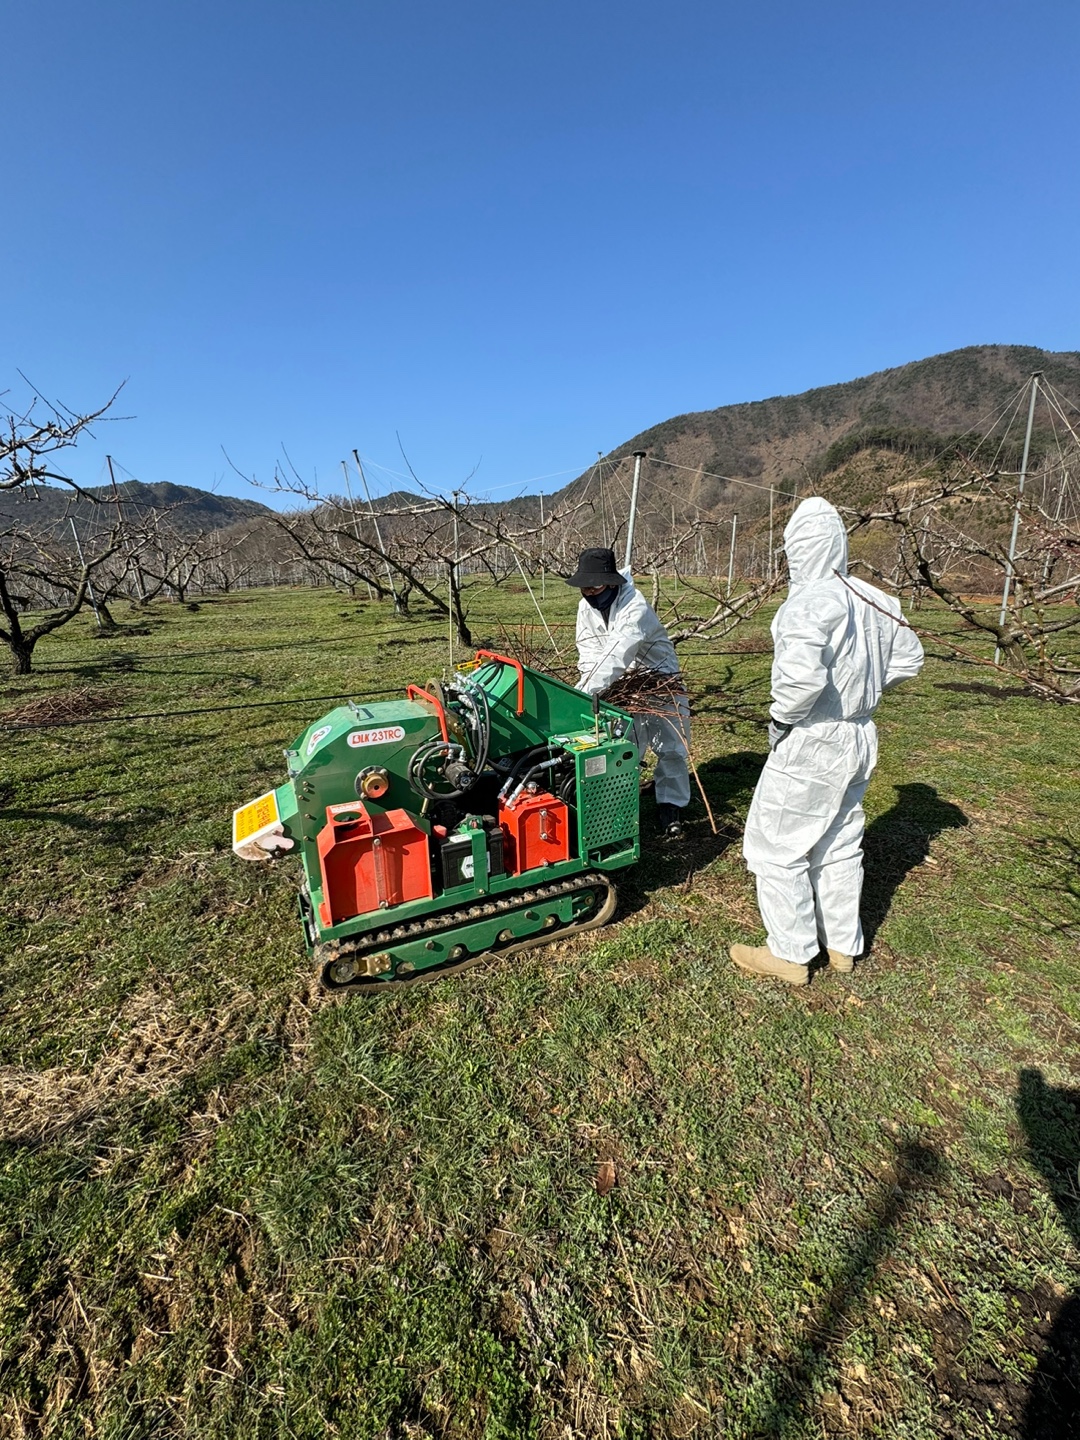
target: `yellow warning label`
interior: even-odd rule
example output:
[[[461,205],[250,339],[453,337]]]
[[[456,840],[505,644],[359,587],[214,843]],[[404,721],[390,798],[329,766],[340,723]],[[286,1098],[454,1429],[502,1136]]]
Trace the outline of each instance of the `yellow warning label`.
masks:
[[[235,811],[233,815],[233,845],[240,844],[268,826],[280,820],[275,791],[270,791]]]

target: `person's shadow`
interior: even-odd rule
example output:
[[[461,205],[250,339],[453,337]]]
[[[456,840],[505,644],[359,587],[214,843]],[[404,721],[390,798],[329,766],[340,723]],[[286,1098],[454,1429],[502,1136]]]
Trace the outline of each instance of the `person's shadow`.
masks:
[[[1025,1069],[1020,1072],[1015,1105],[1028,1142],[1030,1160],[1045,1180],[1067,1230],[1080,1248],[1080,1090],[1048,1086],[1039,1070]],[[1063,1440],[1080,1435],[1080,1291],[1064,1302],[1055,1320],[1031,1384],[1024,1419],[1023,1440]]]
[[[933,787],[923,783],[914,782],[895,786],[897,802],[867,827],[864,839],[864,879],[861,910],[866,952],[870,950],[877,932],[887,916],[895,893],[911,869],[924,863],[929,855],[932,841],[942,830],[967,826],[967,817],[956,805],[941,799]]]

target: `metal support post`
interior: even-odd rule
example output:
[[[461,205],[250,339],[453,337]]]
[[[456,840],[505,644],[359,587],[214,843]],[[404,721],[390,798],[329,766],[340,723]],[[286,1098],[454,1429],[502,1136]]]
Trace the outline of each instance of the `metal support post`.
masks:
[[[368,504],[370,517],[373,523],[374,528],[380,553],[383,558],[388,582],[394,602],[395,612],[399,607],[398,596],[382,535],[372,501],[364,470],[357,451],[354,447],[352,452]]]
[[[342,460],[341,464],[352,523],[353,532],[358,544],[358,548],[362,550],[362,542],[359,518],[356,514],[355,503],[352,495],[349,475],[346,462]],[[365,581],[369,600],[374,598],[374,593],[369,582]]]
[[[454,490],[453,495],[454,502],[453,513],[453,560],[451,573],[455,589],[459,588],[460,580],[458,571],[459,549],[459,532],[458,499],[460,492]]]
[[[645,455],[646,451],[634,451],[635,462],[628,527],[624,569],[631,570],[634,534],[639,495],[641,462]]]
[[[136,586],[140,602],[145,603],[146,597],[140,568],[134,554],[133,547],[129,544],[127,550],[126,557],[129,569],[134,571]],[[105,455],[110,476],[112,497],[115,504],[119,527],[122,531],[123,518],[121,501],[118,492],[111,455]]]
[[[598,452],[597,472],[600,506],[602,537],[606,546],[608,536],[608,521],[604,495],[602,463],[602,452]]]
[[[92,585],[87,572],[87,590],[98,628],[104,629]],[[73,517],[69,517],[69,521],[74,538],[77,552],[82,568],[86,573],[86,562]]]
[[[737,512],[733,512],[731,527],[731,533],[727,582],[727,595],[730,597],[733,585],[733,573],[735,553],[737,518]]]
[[[1012,527],[999,623],[999,628],[1005,625],[1010,590],[1014,574],[1014,559],[1016,550],[1023,494],[1028,464],[1035,406],[1042,372],[1034,372],[1031,379],[1031,390],[1024,446]],[[999,664],[1001,651],[999,645],[995,650],[994,664]]]

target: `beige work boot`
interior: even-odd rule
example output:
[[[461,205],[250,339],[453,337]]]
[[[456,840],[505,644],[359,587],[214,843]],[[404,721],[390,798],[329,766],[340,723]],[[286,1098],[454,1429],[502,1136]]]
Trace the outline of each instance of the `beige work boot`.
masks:
[[[829,947],[828,952],[829,967],[840,973],[851,973],[854,965],[854,957]]]
[[[732,944],[729,949],[730,956],[737,967],[750,973],[779,979],[791,985],[806,985],[808,981],[808,966],[784,960],[774,956],[767,946],[753,947],[741,944]]]

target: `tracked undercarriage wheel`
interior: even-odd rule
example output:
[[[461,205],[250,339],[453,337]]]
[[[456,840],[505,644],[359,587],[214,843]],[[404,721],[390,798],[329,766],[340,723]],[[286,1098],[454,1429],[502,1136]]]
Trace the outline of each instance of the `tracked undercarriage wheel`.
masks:
[[[610,923],[617,906],[617,889],[607,876],[595,872],[484,903],[403,925],[349,942],[313,947],[323,988],[333,991],[363,991],[372,994],[453,975],[494,956],[511,955],[571,937]],[[446,959],[414,970],[409,959],[401,960],[394,950],[423,940],[425,950],[434,950],[441,942],[446,948]],[[512,928],[515,917],[535,922],[538,908],[571,899],[573,919],[567,920],[549,909],[538,932],[521,936]],[[469,948],[469,928],[494,922],[504,922],[494,939]]]

